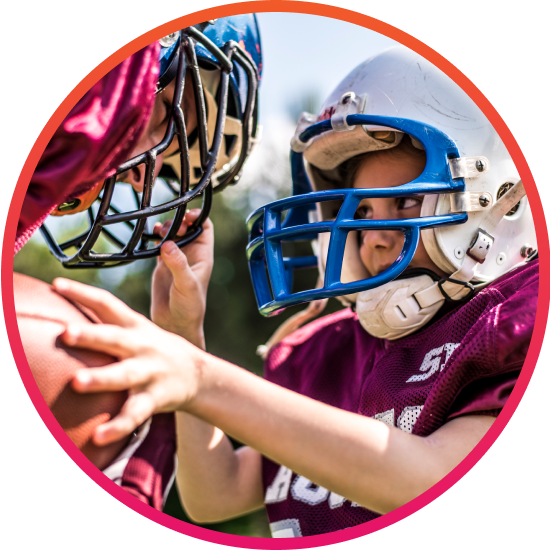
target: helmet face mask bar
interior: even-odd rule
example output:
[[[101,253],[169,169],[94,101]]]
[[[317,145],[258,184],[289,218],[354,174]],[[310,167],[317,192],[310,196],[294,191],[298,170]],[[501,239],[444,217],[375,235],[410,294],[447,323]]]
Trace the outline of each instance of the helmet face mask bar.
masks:
[[[426,165],[421,175],[411,182],[392,188],[352,188],[314,192],[304,167],[303,153],[295,151],[301,147],[295,144],[291,156],[295,196],[277,201],[255,211],[248,219],[249,241],[247,252],[250,270],[260,313],[270,315],[278,313],[287,307],[315,300],[351,294],[381,286],[399,276],[407,267],[415,254],[422,229],[466,223],[468,213],[453,213],[446,215],[390,220],[355,219],[355,214],[361,200],[368,198],[390,197],[394,198],[434,194],[463,192],[465,188],[464,178],[452,178],[449,159],[459,158],[459,152],[454,142],[444,132],[413,120],[367,115],[348,115],[344,122],[350,127],[357,125],[370,125],[393,128],[412,136],[423,144],[427,152]],[[398,230],[405,234],[403,249],[391,266],[379,274],[367,279],[345,283],[341,283],[341,272],[347,238],[349,231]],[[318,266],[318,257],[283,258],[282,242],[292,240],[315,240],[320,233],[331,233],[322,288],[292,293],[293,270]],[[343,201],[335,220],[309,223],[308,212],[315,209],[315,204],[327,201]],[[313,138],[332,129],[331,120],[326,120],[312,125],[299,135],[300,143],[305,144]],[[287,210],[288,214],[283,223],[282,216]]]
[[[359,324],[373,337],[394,340],[411,335],[434,319],[445,303],[461,304],[487,285],[533,258],[536,250],[536,237],[530,207],[516,166],[496,130],[475,103],[448,76],[417,53],[398,45],[367,59],[346,75],[326,98],[317,116],[303,112],[291,143],[291,167],[294,196],[263,206],[249,217],[249,265],[260,313],[268,316],[295,304],[318,301],[276,332],[280,336],[321,312],[327,297],[334,297],[355,310]],[[294,270],[302,268],[317,268],[319,272],[318,288],[302,291],[292,291]],[[282,246],[296,240],[310,240],[314,255],[284,258]],[[382,236],[385,231],[404,233],[398,237]],[[425,164],[421,175],[410,181],[420,171],[420,157]],[[422,194],[424,199],[409,201],[405,200]],[[416,205],[412,211],[404,207],[405,203]],[[379,234],[367,239],[370,230]],[[384,155],[394,149],[396,157]],[[272,337],[268,347],[278,341]],[[365,215],[357,208],[364,205]],[[385,154],[370,160],[378,152]]]
[[[180,31],[176,46],[177,73],[170,116],[166,132],[159,144],[119,166],[115,174],[105,180],[99,198],[99,208],[88,207],[88,228],[75,237],[58,243],[46,225],[42,225],[41,232],[54,256],[67,268],[111,267],[159,255],[161,245],[167,240],[172,240],[181,248],[202,234],[202,225],[210,213],[213,193],[237,181],[244,163],[252,148],[257,129],[258,109],[257,95],[258,87],[258,70],[242,48],[231,39],[220,49],[197,28],[191,27]],[[231,73],[236,63],[245,71],[247,82],[247,93],[242,125],[242,146],[236,161],[217,177],[218,185],[213,189],[212,181],[223,140]],[[212,55],[221,69],[217,97],[217,109],[214,134],[209,151],[207,130],[207,113],[196,51],[198,42]],[[200,155],[200,180],[191,186],[189,145],[182,105],[186,74],[190,76],[193,85],[197,115],[197,136]],[[152,203],[157,157],[166,151],[175,138],[178,142],[181,170],[181,181],[161,178],[173,198],[158,205]],[[133,191],[135,210],[121,211],[112,202],[118,176],[141,165],[145,166],[144,188],[141,194]],[[202,195],[201,213],[182,237],[177,235],[184,218],[188,203]],[[164,239],[148,229],[148,221],[172,214],[172,224]],[[119,251],[111,253],[94,251],[100,238],[105,239]],[[126,226],[132,234],[124,240],[112,230],[117,224]],[[72,248],[77,248],[72,255],[65,253]],[[66,207],[66,203],[58,208],[61,212]]]

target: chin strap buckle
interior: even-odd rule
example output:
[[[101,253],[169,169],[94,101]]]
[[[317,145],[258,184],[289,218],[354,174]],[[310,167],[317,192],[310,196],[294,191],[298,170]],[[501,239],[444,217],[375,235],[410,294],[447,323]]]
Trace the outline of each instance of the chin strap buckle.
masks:
[[[483,264],[495,240],[492,235],[483,229],[479,228],[470,246],[466,252],[467,256],[473,259],[480,264]]]
[[[470,299],[476,290],[474,286],[471,283],[452,278],[453,277],[443,277],[436,283],[444,298],[446,302],[459,303],[464,302]],[[445,290],[443,285],[448,282],[453,284],[460,285],[463,289],[468,289],[469,291],[467,294],[463,295],[459,298],[454,298],[449,295]],[[454,294],[455,297],[458,294],[462,294],[462,290]]]

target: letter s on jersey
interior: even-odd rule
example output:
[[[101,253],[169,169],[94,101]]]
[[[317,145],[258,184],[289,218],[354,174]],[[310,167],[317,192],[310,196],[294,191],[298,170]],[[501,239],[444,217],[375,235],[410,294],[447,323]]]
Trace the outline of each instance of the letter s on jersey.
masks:
[[[433,349],[427,353],[419,370],[425,374],[412,375],[407,381],[407,383],[422,381],[427,379],[438,371],[442,371],[454,351],[461,343],[448,343]],[[441,356],[444,350],[445,352],[445,360],[441,365]]]

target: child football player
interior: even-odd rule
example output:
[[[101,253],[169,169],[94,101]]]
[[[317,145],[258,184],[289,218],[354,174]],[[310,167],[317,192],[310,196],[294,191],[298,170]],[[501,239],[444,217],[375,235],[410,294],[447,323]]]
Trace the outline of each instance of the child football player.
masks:
[[[261,64],[261,48],[258,27],[254,13],[208,21],[168,35],[125,60],[93,86],[75,106],[57,129],[38,163],[25,197],[18,226],[15,247],[16,254],[39,226],[52,254],[68,268],[107,267],[124,264],[138,259],[161,256],[153,275],[151,315],[165,329],[187,334],[187,325],[195,321],[192,315],[180,315],[186,308],[186,292],[190,290],[194,302],[200,293],[195,287],[202,276],[209,278],[211,261],[197,266],[201,251],[211,246],[212,227],[208,219],[214,185],[218,191],[237,180],[258,134],[257,95]],[[161,510],[174,477],[176,441],[173,414],[157,415],[140,427],[117,456],[109,456],[108,467],[100,466],[105,474],[144,502]],[[59,241],[47,220],[48,215],[60,217],[81,213],[89,227],[68,238],[66,232]],[[169,197],[160,203],[152,200],[157,177],[168,168],[165,178]],[[136,205],[115,206],[113,195],[125,186],[136,199]],[[43,333],[21,334],[23,341],[39,347]],[[188,202],[199,196],[203,197],[202,208],[186,212]],[[173,230],[163,231],[158,215],[171,216]],[[49,357],[40,357],[39,366],[30,362],[30,368],[42,368],[47,379]],[[15,303],[18,307],[25,285],[15,285]],[[115,251],[107,252],[101,248],[108,241]],[[192,260],[193,268],[186,269],[187,258]],[[185,247],[186,257],[178,248]],[[122,224],[125,234],[117,230]]]
[[[72,383],[79,392],[129,389],[130,395],[119,416],[95,430],[95,442],[102,445],[127,435],[156,412],[176,410],[179,464],[176,481],[186,511],[199,522],[219,521],[265,506],[275,537],[307,536],[340,530],[369,521],[404,504],[427,490],[457,466],[487,433],[512,390],[528,350],[535,317],[538,288],[538,264],[532,217],[520,177],[501,139],[480,110],[454,82],[419,55],[398,46],[359,64],[330,94],[318,116],[303,115],[291,144],[295,195],[260,208],[249,220],[251,237],[248,254],[258,305],[266,315],[290,305],[337,296],[351,307],[308,324],[271,347],[266,356],[265,380],[193,346],[201,332],[200,322],[188,323],[184,339],[158,328],[104,291],[60,278],[53,283],[59,293],[94,310],[105,325],[70,325],[62,336],[66,344],[102,351],[119,358],[118,364],[79,372]],[[322,287],[293,294],[290,277],[295,267],[312,266],[313,258],[283,258],[282,242],[302,237],[315,239]],[[235,452],[225,433],[246,444]],[[195,309],[204,311],[204,292],[196,295]]]

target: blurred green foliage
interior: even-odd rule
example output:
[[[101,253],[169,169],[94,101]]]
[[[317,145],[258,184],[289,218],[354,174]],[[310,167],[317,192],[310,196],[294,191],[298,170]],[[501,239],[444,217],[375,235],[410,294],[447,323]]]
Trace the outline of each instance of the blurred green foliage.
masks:
[[[247,233],[244,215],[250,211],[249,200],[231,201],[231,188],[221,195],[216,196],[211,216],[215,230],[214,267],[207,297],[207,309],[205,323],[206,344],[209,352],[258,374],[262,372],[263,362],[256,354],[256,346],[265,343],[284,320],[295,313],[297,309],[291,309],[275,317],[262,318],[258,312],[248,270],[246,255]],[[108,289],[134,309],[149,316],[151,277],[155,264],[155,260],[137,262],[125,268],[119,267],[101,270],[85,269],[65,269],[51,255],[41,237],[36,235],[14,258],[14,270],[48,282],[59,275]],[[217,524],[207,524],[206,528],[227,533],[251,536],[270,536],[266,513],[262,510],[243,517]],[[164,512],[185,521],[189,521],[179,502],[177,491],[173,488]],[[295,282],[296,289],[311,288],[315,285],[317,273],[313,270],[301,272]],[[306,245],[298,243],[285,248],[285,253],[294,254],[308,250]],[[332,300],[327,309],[328,313],[339,308],[338,303]],[[229,200],[225,200],[225,193],[229,193]]]

